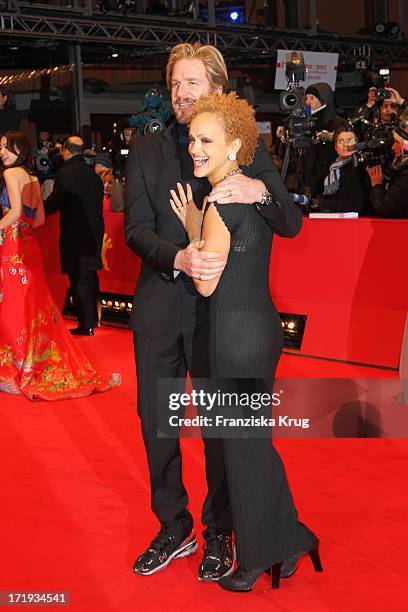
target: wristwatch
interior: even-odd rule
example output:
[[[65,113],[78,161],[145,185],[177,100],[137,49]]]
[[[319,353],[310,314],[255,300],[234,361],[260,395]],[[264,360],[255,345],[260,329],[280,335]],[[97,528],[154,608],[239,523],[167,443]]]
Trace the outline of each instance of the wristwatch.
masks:
[[[266,207],[271,205],[272,203],[276,205],[279,210],[281,207],[280,203],[275,200],[271,193],[267,190],[266,190],[263,195],[261,201],[256,203],[256,205],[258,209]]]

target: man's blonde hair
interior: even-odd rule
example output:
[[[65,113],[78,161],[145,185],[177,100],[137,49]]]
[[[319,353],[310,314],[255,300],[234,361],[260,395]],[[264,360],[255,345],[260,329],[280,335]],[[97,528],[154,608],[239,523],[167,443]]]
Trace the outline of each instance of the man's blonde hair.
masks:
[[[166,72],[166,81],[168,89],[171,90],[171,83],[172,75],[175,63],[182,59],[194,60],[193,59],[201,60],[204,64],[208,80],[212,91],[220,88],[224,94],[227,90],[228,78],[227,70],[223,56],[217,48],[211,45],[203,45],[199,43],[189,44],[191,43],[181,43],[172,48],[167,65]]]

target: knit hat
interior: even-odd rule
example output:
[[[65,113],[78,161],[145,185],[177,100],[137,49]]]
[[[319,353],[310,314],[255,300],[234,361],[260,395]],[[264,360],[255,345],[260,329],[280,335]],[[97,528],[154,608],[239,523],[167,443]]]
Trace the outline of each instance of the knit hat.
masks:
[[[107,168],[113,168],[113,163],[111,158],[109,154],[105,153],[101,153],[96,156],[95,160],[95,164],[99,164],[102,165]]]

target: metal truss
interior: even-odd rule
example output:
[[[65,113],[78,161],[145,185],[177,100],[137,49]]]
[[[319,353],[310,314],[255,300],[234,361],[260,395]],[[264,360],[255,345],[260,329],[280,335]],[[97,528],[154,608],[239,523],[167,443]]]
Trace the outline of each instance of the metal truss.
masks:
[[[277,49],[291,49],[337,53],[343,58],[358,59],[369,58],[373,61],[396,63],[408,63],[408,46],[406,42],[386,41],[355,35],[318,34],[313,36],[307,31],[290,31],[273,29],[261,26],[221,26],[211,27],[207,24],[185,20],[167,19],[149,19],[145,17],[107,18],[97,15],[87,18],[77,14],[56,16],[45,14],[36,14],[33,7],[31,14],[0,12],[0,37],[26,38],[89,44],[106,44],[120,46],[133,46],[139,49],[138,55],[143,55],[143,49],[150,54],[153,48],[157,49],[157,53],[164,52],[177,43],[199,41],[215,45],[227,56],[235,55],[250,60],[263,60],[275,56]]]

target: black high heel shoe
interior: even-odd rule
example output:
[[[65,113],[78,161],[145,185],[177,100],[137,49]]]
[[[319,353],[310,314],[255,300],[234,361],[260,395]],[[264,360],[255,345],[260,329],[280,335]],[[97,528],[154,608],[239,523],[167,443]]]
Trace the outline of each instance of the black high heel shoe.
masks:
[[[246,570],[238,567],[232,575],[219,579],[218,584],[224,589],[237,592],[247,592],[252,590],[261,574],[266,570],[257,568],[253,570]],[[280,562],[273,565],[269,570],[272,576],[271,581],[271,589],[279,589],[281,567],[282,563]]]
[[[282,562],[281,572],[280,576],[283,578],[288,578],[292,576],[296,571],[302,559],[307,555],[309,556],[312,562],[315,572],[322,572],[323,568],[321,562],[318,548],[319,544],[317,542],[316,547],[309,551],[302,550],[290,557],[286,559]]]

